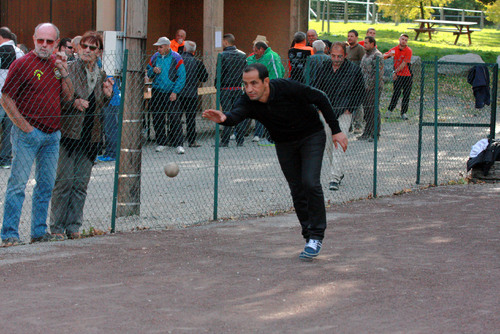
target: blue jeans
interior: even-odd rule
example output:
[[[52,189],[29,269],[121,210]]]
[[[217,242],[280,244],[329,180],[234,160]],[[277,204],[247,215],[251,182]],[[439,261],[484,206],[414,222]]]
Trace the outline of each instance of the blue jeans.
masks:
[[[320,180],[322,163],[326,140],[325,132],[322,130],[303,139],[284,143],[276,143],[275,147],[281,168],[290,188],[294,206],[297,216],[302,227],[302,235],[307,240],[312,239],[323,240],[326,227],[326,213],[323,190]]]
[[[104,128],[105,150],[105,155],[110,156],[108,157],[116,158],[118,133],[118,118],[119,106],[114,106],[110,105],[104,108],[103,118]]]
[[[5,111],[0,104],[0,124],[2,127],[2,131],[0,151],[0,165],[10,165],[12,160],[12,146],[10,137],[11,129],[13,124],[9,117],[6,115]]]
[[[25,190],[30,174],[33,162],[36,162],[35,175],[36,185],[33,191],[32,200],[31,225],[31,237],[35,238],[45,235],[47,227],[46,222],[49,204],[55,180],[57,164],[59,153],[59,143],[61,135],[60,131],[48,134],[36,129],[29,133],[25,133],[16,126],[13,126],[11,134],[13,158],[11,174],[9,178],[5,198],[4,215],[1,233],[2,240],[13,237],[19,238],[18,228],[23,204],[25,197]]]

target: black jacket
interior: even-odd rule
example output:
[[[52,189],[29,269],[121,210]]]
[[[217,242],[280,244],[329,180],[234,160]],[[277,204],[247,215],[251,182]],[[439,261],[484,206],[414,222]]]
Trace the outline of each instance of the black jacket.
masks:
[[[467,162],[467,171],[473,168],[480,169],[482,170],[484,175],[487,175],[491,167],[496,161],[500,161],[500,141],[494,140],[490,140],[489,145],[480,153],[474,158],[470,158]]]
[[[246,94],[242,95],[235,103],[231,111],[224,114],[228,117],[221,125],[233,126],[248,118],[252,118],[261,122],[269,132],[273,140],[277,142],[289,142],[302,139],[324,129],[324,127],[319,117],[316,107],[321,111],[327,123],[332,130],[332,134],[336,134],[341,131],[335,117],[330,103],[326,95],[322,92],[314,88],[307,86],[296,81],[283,79],[274,79],[270,81],[270,91],[269,100],[265,103],[250,100]]]
[[[348,60],[344,60],[344,62],[336,72],[333,71],[332,62],[324,62],[322,71],[319,74],[317,81],[313,83],[314,86],[326,93],[330,100],[337,118],[347,110],[354,114],[363,101],[365,93],[364,79],[360,67]]]
[[[490,90],[489,85],[490,83],[489,72],[487,67],[483,65],[476,65],[469,71],[467,80],[470,85],[472,85],[474,97],[475,97],[475,108],[480,109],[486,105],[490,105],[491,102],[490,97]]]
[[[198,88],[200,82],[206,82],[208,78],[208,73],[205,66],[201,60],[196,58],[192,53],[185,52],[181,54],[185,68],[186,72],[186,80],[183,90],[178,94],[183,97],[194,98],[198,97]]]
[[[246,65],[246,55],[243,51],[239,50],[234,46],[227,46],[223,51],[218,58],[218,62],[221,61],[221,84],[220,88],[237,87],[241,87],[242,83],[242,76],[243,70]],[[216,77],[214,84],[217,88],[217,79]]]

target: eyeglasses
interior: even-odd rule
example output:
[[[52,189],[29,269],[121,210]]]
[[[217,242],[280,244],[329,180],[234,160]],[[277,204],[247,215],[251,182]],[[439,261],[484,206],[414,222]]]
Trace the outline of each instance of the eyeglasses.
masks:
[[[66,46],[66,48],[71,49],[69,50],[73,49],[73,46]]]
[[[55,41],[54,40],[46,39],[36,39],[37,44],[43,45],[45,43],[48,45],[53,45]]]
[[[84,50],[88,48],[92,51],[98,50],[96,49],[99,47],[92,45],[90,45],[82,43],[81,45],[80,43],[81,48]]]

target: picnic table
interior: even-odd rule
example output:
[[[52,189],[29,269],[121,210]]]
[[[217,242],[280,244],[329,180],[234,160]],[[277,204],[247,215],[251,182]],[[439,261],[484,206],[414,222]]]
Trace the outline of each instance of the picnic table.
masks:
[[[479,31],[479,29],[471,29],[470,27],[477,24],[477,22],[456,21],[436,20],[418,19],[414,21],[420,24],[419,27],[413,28],[408,28],[415,30],[417,34],[415,38],[416,41],[420,33],[428,33],[430,39],[432,39],[431,33],[438,31],[451,32],[457,36],[454,44],[456,45],[460,36],[461,35],[468,34],[469,44],[470,45],[472,44],[471,39],[471,33],[474,31]],[[454,26],[452,27],[435,27],[435,25]]]

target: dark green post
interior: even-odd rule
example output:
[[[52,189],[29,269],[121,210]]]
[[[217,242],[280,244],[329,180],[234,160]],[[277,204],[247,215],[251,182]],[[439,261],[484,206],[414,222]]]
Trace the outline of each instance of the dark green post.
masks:
[[[220,131],[220,125],[216,123],[215,138],[215,148],[214,171],[214,192],[213,215],[213,220],[217,220],[218,216],[218,185],[219,163],[219,153]],[[216,73],[216,109],[220,111],[220,98],[221,76],[221,66],[222,58],[220,53],[217,58]]]
[[[418,146],[417,169],[417,175],[416,184],[420,184],[421,166],[422,145],[423,113],[424,108],[425,80],[425,66],[426,62],[422,62],[421,78],[420,97],[419,123],[418,132]]]
[[[376,70],[375,91],[374,112],[374,116],[373,120],[374,124],[374,133],[373,131],[374,139],[374,151],[373,174],[373,197],[377,197],[377,181],[378,149],[378,136],[379,126],[378,122],[379,118],[379,83],[380,71],[379,67],[380,63],[380,58],[376,58]]]
[[[435,59],[434,84],[434,142],[434,185],[438,185],[438,59],[436,55]]]
[[[493,139],[495,138],[496,124],[497,101],[498,79],[498,63],[496,63],[493,68],[492,87],[491,109],[490,131],[490,138]]]
[[[121,95],[119,111],[118,120],[118,124],[117,153],[115,163],[114,185],[113,190],[112,214],[111,219],[111,233],[115,232],[116,213],[118,190],[119,171],[121,151],[122,130],[123,116],[125,96],[126,78],[128,59],[128,48],[124,53],[123,67],[122,71],[121,91]]]

